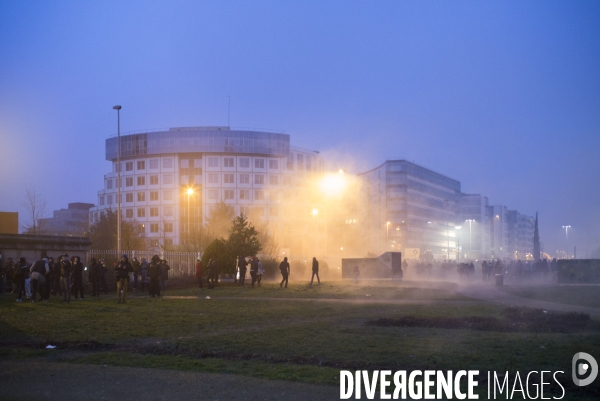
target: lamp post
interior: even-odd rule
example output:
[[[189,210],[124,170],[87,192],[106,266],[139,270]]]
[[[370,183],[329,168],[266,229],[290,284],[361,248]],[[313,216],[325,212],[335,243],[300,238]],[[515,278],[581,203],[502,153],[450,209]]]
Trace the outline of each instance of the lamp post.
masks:
[[[567,259],[569,259],[568,252],[569,247],[568,238],[568,228],[571,228],[571,226],[569,225],[565,226],[563,226],[561,227],[565,229],[566,238],[566,242],[567,244],[566,253]]]
[[[460,245],[459,240],[460,238],[457,232],[457,237],[456,235],[457,241],[457,263],[460,259]],[[455,230],[459,230],[463,227],[461,226],[454,226]]]
[[[386,223],[386,247],[385,251],[387,252],[389,249],[389,227],[391,223],[388,220]]]
[[[117,110],[118,116],[118,130],[117,153],[117,216],[117,254],[120,255],[121,253],[121,171],[120,158],[121,154],[120,137],[120,111],[122,107],[119,105],[114,105],[113,109]]]
[[[194,193],[194,189],[192,188],[188,188],[186,192],[187,192],[188,204],[187,212],[188,216],[188,242],[190,239],[190,231],[191,233],[190,224],[190,196]]]
[[[473,258],[472,253],[472,222],[475,220],[469,219],[465,221],[468,221],[469,223],[469,257],[472,258]]]

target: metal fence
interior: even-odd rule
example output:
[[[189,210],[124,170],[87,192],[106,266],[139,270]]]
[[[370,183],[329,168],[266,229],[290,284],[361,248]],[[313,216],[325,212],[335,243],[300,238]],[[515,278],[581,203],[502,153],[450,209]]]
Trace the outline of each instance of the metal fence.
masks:
[[[197,258],[201,258],[202,253],[182,252],[163,252],[158,254],[159,258],[166,260],[171,269],[169,272],[169,277],[175,277],[190,276],[195,274],[195,263]],[[131,263],[134,256],[140,263],[143,257],[149,262],[155,253],[144,251],[130,251],[119,253],[115,250],[89,250],[86,255],[86,263],[89,263],[90,259],[94,257],[97,261],[100,259],[104,259],[109,272],[112,265],[121,258],[122,254],[127,254]]]

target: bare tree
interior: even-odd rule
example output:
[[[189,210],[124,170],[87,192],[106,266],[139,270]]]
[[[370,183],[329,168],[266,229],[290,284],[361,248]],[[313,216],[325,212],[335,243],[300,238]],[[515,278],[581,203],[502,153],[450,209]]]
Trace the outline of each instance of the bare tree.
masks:
[[[44,196],[38,192],[35,188],[31,188],[27,187],[23,198],[22,205],[27,211],[31,222],[23,225],[24,233],[32,235],[40,235],[44,234],[44,230],[40,223],[40,219],[44,218],[46,211],[47,202]]]

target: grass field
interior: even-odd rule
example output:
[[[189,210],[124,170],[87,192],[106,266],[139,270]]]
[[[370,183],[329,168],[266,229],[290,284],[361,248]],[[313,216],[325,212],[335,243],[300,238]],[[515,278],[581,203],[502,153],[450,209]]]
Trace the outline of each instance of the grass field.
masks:
[[[439,318],[482,316],[503,319],[503,307],[472,300],[457,293],[453,283],[364,283],[358,287],[338,282],[312,287],[296,284],[284,291],[271,282],[254,289],[225,286],[212,290],[186,289],[167,291],[166,295],[188,297],[154,299],[133,295],[125,305],[117,305],[115,295],[62,304],[56,296],[47,303],[14,303],[14,297],[0,296],[0,355],[7,358],[41,357],[78,363],[155,367],[240,374],[259,377],[336,385],[340,369],[469,369],[505,371],[556,370],[570,372],[571,357],[580,350],[600,356],[600,333],[597,322],[584,329],[567,332],[507,332],[483,331],[466,328],[447,329],[432,327],[388,327],[369,325],[369,321],[415,316],[433,321]],[[431,300],[431,304],[416,305],[376,302],[372,300]],[[600,396],[600,391],[587,389],[593,397]],[[47,344],[59,346],[56,350],[44,350]],[[334,298],[339,302],[319,302]]]

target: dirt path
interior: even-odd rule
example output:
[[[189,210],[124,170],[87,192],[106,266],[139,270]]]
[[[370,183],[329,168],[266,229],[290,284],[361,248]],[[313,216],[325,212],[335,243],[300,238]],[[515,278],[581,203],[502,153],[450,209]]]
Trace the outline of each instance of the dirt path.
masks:
[[[252,378],[238,375],[205,373],[160,369],[156,369],[48,362],[43,360],[31,360],[24,361],[0,361],[0,400],[59,400],[63,401],[76,400],[265,400],[286,400],[293,401],[316,400],[339,400],[339,388],[335,386],[327,386]]]
[[[459,287],[458,292],[468,297],[499,304],[519,306],[564,312],[581,312],[586,313],[595,318],[600,318],[600,308],[566,304],[551,302],[522,297],[502,291],[491,285],[477,284],[466,284]]]

